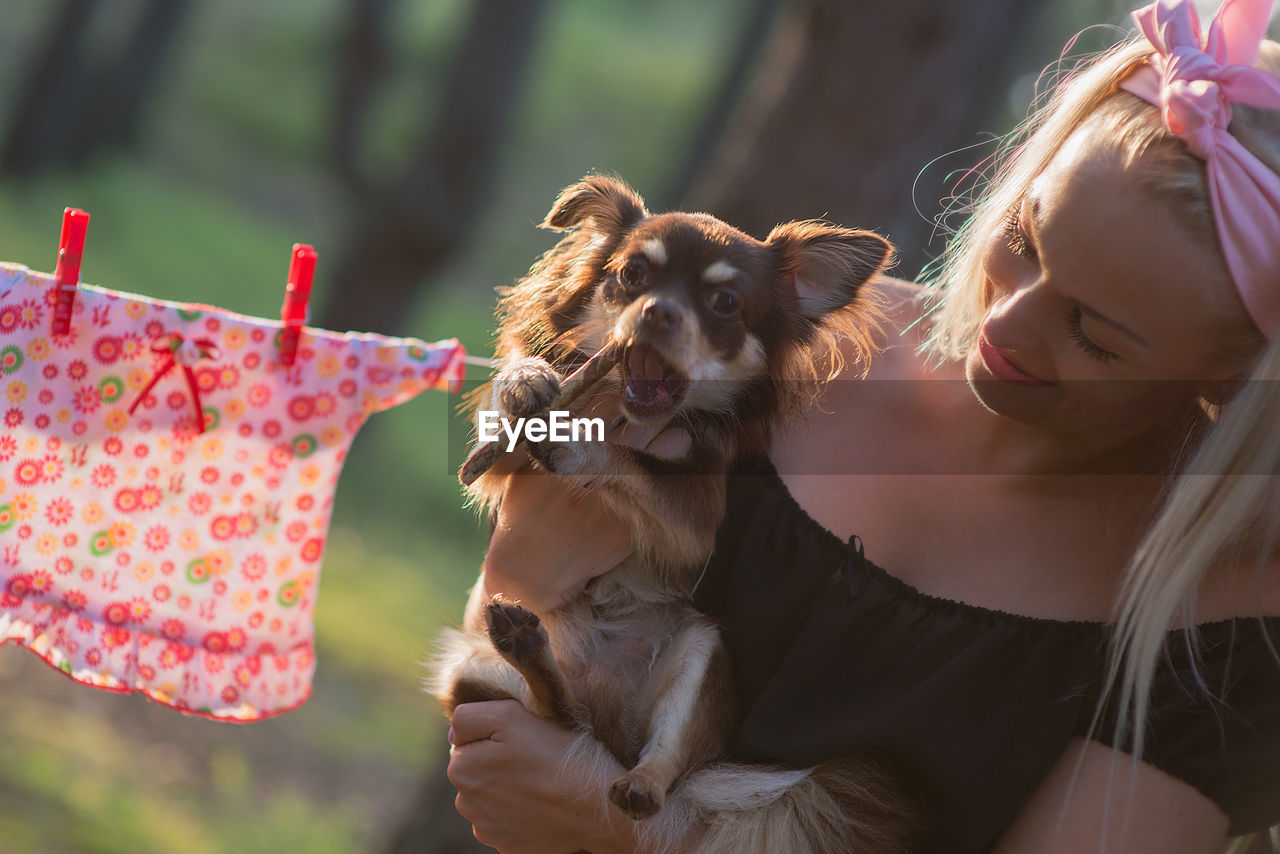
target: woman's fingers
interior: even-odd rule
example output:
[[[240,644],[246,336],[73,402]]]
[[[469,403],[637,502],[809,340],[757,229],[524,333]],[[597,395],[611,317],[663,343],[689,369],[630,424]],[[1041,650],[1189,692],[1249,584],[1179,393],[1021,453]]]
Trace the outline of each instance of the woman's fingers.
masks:
[[[516,700],[496,700],[492,701],[465,703],[457,706],[452,718],[450,733],[450,743],[455,746],[462,746],[475,741],[490,739],[502,742],[502,731],[507,728],[511,712],[520,707]]]
[[[459,792],[454,804],[460,814],[472,823],[476,839],[509,854],[557,854],[582,849],[600,852],[635,850],[633,822],[618,814],[604,816],[598,809],[611,782],[625,770],[598,744],[584,742],[583,738],[527,711],[514,700],[461,704],[454,712],[454,733],[447,775]]]

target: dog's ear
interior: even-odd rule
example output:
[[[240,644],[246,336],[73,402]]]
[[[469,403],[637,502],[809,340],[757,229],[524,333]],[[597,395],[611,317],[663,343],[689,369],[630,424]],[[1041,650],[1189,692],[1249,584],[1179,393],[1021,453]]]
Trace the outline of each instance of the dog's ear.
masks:
[[[851,303],[861,286],[887,264],[893,251],[892,244],[874,232],[843,228],[816,221],[797,221],[775,226],[765,243],[781,256],[782,279],[799,313],[810,318],[817,318]]]
[[[647,215],[643,200],[632,188],[619,178],[605,175],[589,175],[561,192],[541,226],[562,231],[590,221],[594,230],[609,233],[619,233],[632,227]]]

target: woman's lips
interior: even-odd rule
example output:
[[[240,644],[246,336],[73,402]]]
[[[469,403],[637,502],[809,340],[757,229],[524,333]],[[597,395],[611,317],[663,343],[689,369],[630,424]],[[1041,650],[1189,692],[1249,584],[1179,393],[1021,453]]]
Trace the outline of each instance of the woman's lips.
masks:
[[[978,343],[981,356],[984,363],[993,376],[1002,381],[1031,386],[1049,386],[1054,385],[1027,372],[1004,356],[1002,352],[988,341],[984,335],[980,335]]]

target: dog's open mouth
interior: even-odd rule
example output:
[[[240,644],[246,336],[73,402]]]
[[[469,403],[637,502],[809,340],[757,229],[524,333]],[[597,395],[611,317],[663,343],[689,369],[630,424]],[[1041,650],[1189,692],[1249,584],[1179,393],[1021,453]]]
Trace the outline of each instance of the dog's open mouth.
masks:
[[[624,386],[624,405],[630,413],[643,418],[651,417],[667,413],[674,409],[681,400],[687,384],[687,377],[664,360],[654,347],[637,341],[628,347],[621,361],[621,367]]]

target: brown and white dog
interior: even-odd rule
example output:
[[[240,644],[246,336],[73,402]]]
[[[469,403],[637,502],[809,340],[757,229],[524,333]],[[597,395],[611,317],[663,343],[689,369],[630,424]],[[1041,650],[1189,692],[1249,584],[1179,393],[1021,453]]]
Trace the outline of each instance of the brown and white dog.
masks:
[[[617,398],[623,418],[659,431],[660,454],[602,442],[537,443],[528,448],[538,466],[596,494],[631,525],[637,551],[563,607],[536,616],[513,601],[486,597],[476,584],[461,629],[446,632],[431,686],[448,713],[465,701],[515,697],[531,710],[596,738],[630,771],[603,786],[614,805],[643,823],[655,848],[693,818],[706,828],[698,852],[901,851],[910,820],[892,782],[868,762],[846,757],[814,769],[790,770],[737,765],[721,761],[736,716],[728,664],[715,624],[691,605],[690,593],[707,560],[725,505],[726,474],[735,458],[766,453],[773,424],[794,413],[828,373],[838,334],[865,335],[872,321],[854,301],[860,287],[884,265],[892,247],[876,234],[811,221],[786,223],[761,242],[707,214],[649,214],[633,189],[611,177],[589,176],[561,193],[542,225],[569,233],[499,300],[501,369],[489,389],[489,404],[512,419],[544,412],[558,394],[561,378],[612,340],[624,346],[617,368],[594,387]],[[472,498],[491,511],[500,501],[507,474],[529,460],[514,454],[471,486]]]

